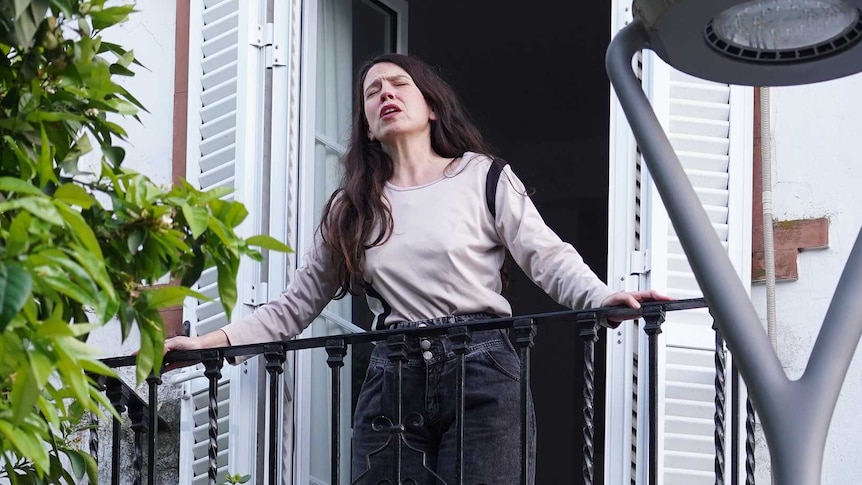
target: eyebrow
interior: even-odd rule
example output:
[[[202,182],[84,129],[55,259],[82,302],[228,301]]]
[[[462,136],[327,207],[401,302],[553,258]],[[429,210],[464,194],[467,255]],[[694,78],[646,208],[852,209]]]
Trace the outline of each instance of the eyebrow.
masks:
[[[402,80],[410,80],[409,76],[401,74],[397,74],[395,75],[387,76],[383,76],[382,79],[385,79],[391,83],[395,81]],[[368,90],[381,84],[381,79],[382,78],[378,77],[367,86],[363,91],[364,94],[367,94]]]

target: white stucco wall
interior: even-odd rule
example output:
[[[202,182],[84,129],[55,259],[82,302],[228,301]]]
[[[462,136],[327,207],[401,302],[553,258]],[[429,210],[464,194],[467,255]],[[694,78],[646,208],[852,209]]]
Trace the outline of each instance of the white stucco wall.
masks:
[[[106,32],[106,38],[133,50],[138,61],[146,67],[132,66],[137,76],[116,79],[149,110],[140,114],[141,123],[128,119],[121,124],[128,131],[128,142],[123,144],[127,151],[124,166],[146,174],[158,184],[170,185],[171,178],[171,160],[173,121],[174,68],[175,56],[176,3],[172,0],[148,0],[137,2],[138,12],[133,13],[128,21]]]
[[[779,357],[790,377],[798,377],[803,371],[846,260],[862,223],[862,192],[858,189],[862,178],[862,152],[859,148],[862,119],[862,76],[856,76],[809,86],[771,89],[773,148],[773,192],[775,220],[788,220],[825,217],[830,220],[828,249],[802,251],[798,257],[799,281],[778,283],[776,291]],[[859,417],[862,406],[862,358],[857,351],[837,405],[829,433],[822,477],[824,485],[858,483],[862,474],[861,445],[862,421]],[[764,323],[766,318],[765,285],[753,285],[752,297]],[[758,483],[768,483],[768,462],[758,464]],[[755,180],[755,191],[760,189],[760,180]]]

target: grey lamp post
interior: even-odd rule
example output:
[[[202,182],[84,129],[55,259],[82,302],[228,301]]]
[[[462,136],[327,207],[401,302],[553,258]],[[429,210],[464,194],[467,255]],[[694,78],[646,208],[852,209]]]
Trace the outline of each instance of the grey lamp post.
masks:
[[[606,60],[608,74],[704,296],[748,386],[750,396],[760,416],[770,449],[775,483],[782,485],[819,485],[826,437],[838,395],[862,332],[862,232],[857,239],[839,281],[803,375],[793,382],[787,378],[748,296],[709,221],[631,66],[634,54],[645,47],[654,51],[667,63],[694,76],[732,84],[767,86],[806,84],[845,76],[862,71],[862,0],[634,0],[634,21],[617,34],[608,50]]]

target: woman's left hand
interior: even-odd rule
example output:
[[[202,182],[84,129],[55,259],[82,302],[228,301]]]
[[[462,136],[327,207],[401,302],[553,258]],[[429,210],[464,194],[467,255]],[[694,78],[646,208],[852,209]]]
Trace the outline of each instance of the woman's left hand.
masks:
[[[662,294],[655,290],[642,290],[644,291],[623,292],[619,292],[609,295],[601,304],[602,307],[618,306],[627,306],[635,310],[639,310],[641,306],[639,302],[648,301],[669,301],[674,299],[666,295]],[[608,317],[609,322],[619,323],[625,320],[637,318],[633,316],[630,317],[621,316],[617,317]]]

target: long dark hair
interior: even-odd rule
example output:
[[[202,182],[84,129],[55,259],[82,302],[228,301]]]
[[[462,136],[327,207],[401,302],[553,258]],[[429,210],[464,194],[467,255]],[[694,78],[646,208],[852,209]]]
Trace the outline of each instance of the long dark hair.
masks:
[[[465,152],[490,153],[490,149],[462,106],[450,85],[442,79],[432,67],[414,57],[400,54],[384,54],[369,61],[358,72],[354,93],[353,118],[348,150],[343,159],[343,175],[340,187],[334,192],[325,206],[319,228],[325,245],[331,254],[340,287],[334,298],[361,293],[364,284],[363,271],[366,250],[387,242],[393,227],[392,215],[384,194],[385,182],[393,176],[393,163],[378,141],[369,140],[367,120],[364,113],[363,85],[368,71],[373,65],[385,62],[397,65],[408,73],[436,116],[430,127],[431,147],[436,154],[448,158],[456,158]]]

